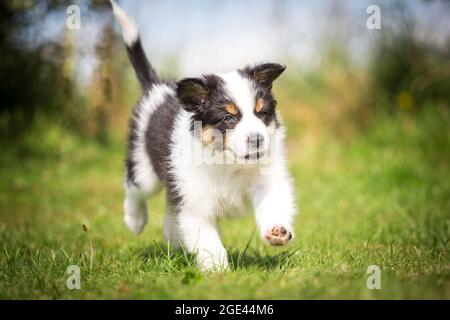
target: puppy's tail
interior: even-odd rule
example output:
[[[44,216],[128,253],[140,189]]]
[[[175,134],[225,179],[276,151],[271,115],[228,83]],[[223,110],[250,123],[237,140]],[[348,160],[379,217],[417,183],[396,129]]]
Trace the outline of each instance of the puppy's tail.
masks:
[[[121,28],[122,34],[126,47],[129,58],[141,85],[145,91],[150,89],[153,84],[160,82],[155,71],[152,67],[146,56],[142,46],[137,27],[133,20],[127,16],[123,9],[113,0],[110,0],[111,5],[115,16],[119,23]]]

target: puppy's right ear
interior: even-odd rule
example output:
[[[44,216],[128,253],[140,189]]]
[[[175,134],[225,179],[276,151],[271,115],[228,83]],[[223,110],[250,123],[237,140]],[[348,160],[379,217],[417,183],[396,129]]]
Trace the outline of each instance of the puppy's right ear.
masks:
[[[204,80],[197,78],[186,78],[177,82],[176,91],[178,99],[181,101],[187,111],[196,112],[206,104],[209,96],[209,90]]]

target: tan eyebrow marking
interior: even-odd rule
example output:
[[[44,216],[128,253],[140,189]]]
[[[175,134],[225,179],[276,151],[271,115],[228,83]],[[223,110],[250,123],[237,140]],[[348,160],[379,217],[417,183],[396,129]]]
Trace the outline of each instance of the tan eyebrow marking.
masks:
[[[231,103],[227,103],[229,104],[226,104],[225,109],[227,112],[233,115],[237,115],[238,111],[238,110],[235,104]]]
[[[264,104],[263,99],[259,98],[258,98],[255,105],[255,112],[257,112],[257,113],[261,111],[264,106]]]

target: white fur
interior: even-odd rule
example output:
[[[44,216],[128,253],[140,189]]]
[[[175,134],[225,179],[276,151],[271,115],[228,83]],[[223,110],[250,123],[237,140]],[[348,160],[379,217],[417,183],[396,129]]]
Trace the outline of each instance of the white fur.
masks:
[[[114,14],[116,17],[121,27],[122,31],[123,38],[126,45],[130,47],[134,43],[135,43],[138,38],[138,29],[134,21],[128,17],[121,7],[117,5],[117,4],[114,0],[110,0],[113,10]]]

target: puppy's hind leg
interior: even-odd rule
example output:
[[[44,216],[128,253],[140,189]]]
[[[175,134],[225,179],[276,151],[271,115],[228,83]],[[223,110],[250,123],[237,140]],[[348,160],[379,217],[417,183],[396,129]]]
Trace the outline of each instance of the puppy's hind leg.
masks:
[[[148,193],[136,186],[125,183],[125,194],[124,209],[124,221],[127,226],[133,233],[137,234],[141,233],[146,224],[148,219],[147,214],[147,203]]]
[[[147,200],[153,193],[157,191],[159,185],[155,174],[152,171],[151,174],[147,177],[145,187],[142,187],[143,183],[138,184],[137,182],[133,182],[128,179],[125,184],[124,218],[125,223],[131,231],[137,234],[141,233],[147,222]]]
[[[124,221],[128,228],[136,234],[141,233],[147,222],[147,198],[159,190],[160,184],[158,178],[151,164],[145,149],[145,141],[143,138],[143,133],[134,126],[131,136],[136,138],[129,142],[129,153],[126,165],[125,199],[124,204]]]

